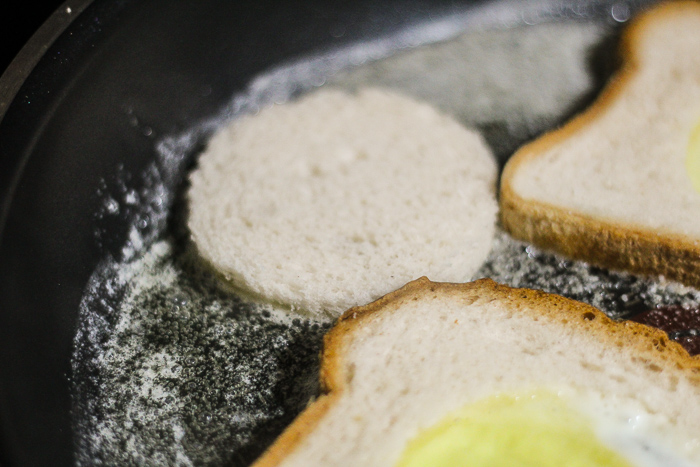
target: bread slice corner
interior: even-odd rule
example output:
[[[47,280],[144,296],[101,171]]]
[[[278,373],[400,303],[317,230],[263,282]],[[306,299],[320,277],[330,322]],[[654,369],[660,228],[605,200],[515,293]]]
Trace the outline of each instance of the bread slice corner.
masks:
[[[700,1],[673,1],[664,3],[639,15],[625,31],[620,42],[622,66],[597,99],[589,108],[561,127],[546,134],[518,150],[505,167],[501,180],[499,199],[501,225],[515,237],[574,258],[607,267],[649,275],[660,275],[696,287],[700,285],[700,193],[693,190],[683,166],[689,125],[698,124],[700,117],[700,61],[694,57],[700,55]],[[545,165],[556,165],[558,172],[546,173],[536,180],[524,182]],[[681,104],[664,106],[669,97]]]
[[[686,402],[700,397],[700,359],[693,357],[661,331],[635,322],[615,322],[591,305],[535,290],[510,288],[485,278],[468,284],[436,283],[422,277],[370,304],[349,309],[325,337],[321,373],[322,392],[254,465],[258,467],[286,465],[392,465],[407,440],[442,414],[489,393],[523,387],[569,385],[597,389],[611,397],[635,398],[653,413],[666,412],[680,430],[687,430],[696,439],[700,431],[700,407]]]

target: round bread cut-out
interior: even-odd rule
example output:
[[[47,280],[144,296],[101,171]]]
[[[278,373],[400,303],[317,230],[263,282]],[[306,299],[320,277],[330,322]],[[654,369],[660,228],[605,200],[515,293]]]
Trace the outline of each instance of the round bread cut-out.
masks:
[[[496,163],[479,134],[464,127],[425,104],[383,90],[367,89],[352,95],[335,90],[321,90],[290,103],[267,108],[256,115],[240,118],[216,134],[200,157],[198,168],[191,174],[189,229],[200,255],[236,287],[266,301],[314,315],[336,316],[349,307],[367,303],[409,281],[424,275],[439,281],[468,281],[487,257],[495,229],[497,203],[495,199]]]

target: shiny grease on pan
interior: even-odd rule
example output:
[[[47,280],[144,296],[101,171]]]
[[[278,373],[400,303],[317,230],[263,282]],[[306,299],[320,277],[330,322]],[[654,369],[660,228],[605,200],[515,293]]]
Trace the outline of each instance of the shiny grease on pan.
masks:
[[[283,316],[273,309],[245,302],[203,270],[192,254],[183,220],[187,213],[181,196],[186,187],[173,188],[173,182],[184,169],[185,158],[216,128],[235,115],[252,112],[271,102],[281,102],[324,83],[350,88],[365,84],[385,85],[427,100],[464,122],[482,130],[501,162],[520,144],[562,120],[588,102],[610,70],[604,66],[594,74],[585,69],[588,55],[601,56],[595,45],[607,42],[615,30],[610,25],[625,20],[639,4],[618,2],[579,12],[564,9],[522,14],[491,24],[484,18],[497,18],[498,9],[484,10],[479,18],[490,28],[447,42],[401,52],[392,57],[345,72],[340,70],[417,45],[445,39],[473,23],[457,17],[405,33],[280,67],[252,82],[247,92],[235,97],[227,111],[185,134],[160,141],[157,161],[141,177],[146,188],[138,192],[130,188],[129,175],[120,173],[104,185],[102,217],[124,216],[133,228],[120,258],[107,258],[95,273],[83,299],[73,365],[74,412],[78,463],[191,465],[208,464],[246,465],[252,462],[318,391],[316,374],[322,337],[331,323]],[[614,317],[624,317],[659,306],[698,307],[700,293],[692,289],[611,272],[550,255],[498,233],[489,259],[478,274],[512,285],[539,288],[589,302]],[[498,61],[510,64],[496,86],[482,87]],[[568,16],[577,17],[577,21],[529,26],[525,24]],[[544,91],[551,97],[555,84],[558,97],[543,108],[536,108]],[[552,75],[533,80],[532,73],[546,68]],[[577,69],[561,71],[562,59]],[[473,101],[479,91],[482,102]],[[454,93],[457,80],[460,96]]]

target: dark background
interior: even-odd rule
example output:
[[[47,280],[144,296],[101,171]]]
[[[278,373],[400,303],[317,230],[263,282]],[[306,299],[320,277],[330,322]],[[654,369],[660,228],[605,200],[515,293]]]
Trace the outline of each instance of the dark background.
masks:
[[[0,15],[0,30],[4,39],[0,43],[0,75],[2,75],[15,57],[30,38],[41,26],[50,15],[62,5],[63,0],[43,0],[37,1],[11,0],[4,5],[4,14]],[[0,467],[3,467],[3,455],[0,451]],[[0,192],[4,192],[5,187],[0,185]]]
[[[11,0],[3,6],[4,13],[0,17],[0,31],[2,31],[3,40],[0,44],[0,74],[4,72],[9,64],[32,35],[56,9],[63,4],[63,0],[47,0],[39,1]]]

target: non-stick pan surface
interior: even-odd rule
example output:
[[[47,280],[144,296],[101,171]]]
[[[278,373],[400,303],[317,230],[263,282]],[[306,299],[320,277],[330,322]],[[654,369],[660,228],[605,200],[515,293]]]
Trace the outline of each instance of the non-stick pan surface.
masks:
[[[487,2],[469,1],[386,0],[279,2],[264,0],[238,3],[230,0],[99,0],[74,2],[72,10],[52,19],[54,28],[40,31],[32,48],[24,51],[36,65],[31,72],[10,67],[3,78],[6,100],[0,126],[0,334],[0,465],[70,465],[74,460],[70,389],[71,358],[80,302],[90,276],[102,258],[119,255],[126,240],[129,214],[100,219],[101,193],[112,188],[117,173],[139,174],[155,160],[158,137],[182,132],[194,123],[217,113],[258,74],[280,63],[332,47],[386,34],[425,19],[474,7]],[[178,188],[188,161],[168,182],[170,190]],[[166,226],[162,223],[152,227],[154,236]]]
[[[112,180],[117,169],[139,174],[154,157],[154,143],[159,135],[181,132],[193,122],[217,112],[235,92],[241,90],[254,75],[279,62],[326,47],[385,33],[426,17],[429,13],[462,8],[471,2],[372,1],[234,2],[227,0],[185,1],[99,1],[78,3],[60,20],[70,24],[58,38],[43,36],[43,46],[30,52],[41,59],[10,102],[0,126],[0,184],[3,194],[0,221],[0,439],[2,462],[11,465],[65,465],[73,463],[69,384],[72,344],[80,300],[91,272],[105,255],[118,253],[125,240],[126,223],[124,219],[96,220],[101,182]],[[148,135],[130,123],[134,114],[151,129]],[[22,76],[21,70],[10,69],[11,79]],[[340,28],[346,32],[340,37],[331,32]]]

